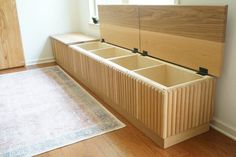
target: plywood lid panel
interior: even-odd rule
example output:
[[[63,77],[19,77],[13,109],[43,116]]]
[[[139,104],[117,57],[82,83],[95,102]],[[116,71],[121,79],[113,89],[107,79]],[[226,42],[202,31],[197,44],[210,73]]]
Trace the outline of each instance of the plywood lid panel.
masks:
[[[142,5],[137,6],[131,5],[103,5],[99,7],[99,13],[101,34],[101,38],[104,38],[106,42],[130,49],[138,48],[140,52],[144,51],[148,51],[148,54],[154,57],[191,69],[198,71],[200,67],[208,69],[209,74],[216,76],[220,76],[222,64],[224,48],[227,17],[227,6],[191,6],[171,5],[167,6],[153,5],[152,6]]]
[[[141,49],[149,52],[149,55],[192,69],[197,70],[201,67],[208,69],[209,74],[216,76],[220,76],[223,56],[225,38],[225,34],[227,14],[227,6],[139,6],[140,20],[140,27]]]
[[[81,33],[67,33],[65,34],[54,35],[50,37],[61,42],[67,45],[78,44],[76,43],[86,42],[99,40],[98,38],[89,36]]]
[[[99,8],[99,14],[100,26],[101,38],[102,38],[108,43],[109,43],[126,48],[130,49],[137,48],[140,50],[139,35],[139,17],[138,6],[132,5],[100,5]]]

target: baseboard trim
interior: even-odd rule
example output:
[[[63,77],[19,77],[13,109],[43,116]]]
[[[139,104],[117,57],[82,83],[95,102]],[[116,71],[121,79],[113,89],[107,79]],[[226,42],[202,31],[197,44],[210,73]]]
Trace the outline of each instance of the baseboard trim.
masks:
[[[214,118],[211,123],[210,126],[214,129],[220,132],[226,136],[234,140],[235,142],[236,140],[236,129],[233,128],[229,126],[223,122],[220,121]]]
[[[55,58],[45,58],[37,60],[26,61],[26,66],[34,65],[38,64],[42,64],[47,63],[55,62]]]

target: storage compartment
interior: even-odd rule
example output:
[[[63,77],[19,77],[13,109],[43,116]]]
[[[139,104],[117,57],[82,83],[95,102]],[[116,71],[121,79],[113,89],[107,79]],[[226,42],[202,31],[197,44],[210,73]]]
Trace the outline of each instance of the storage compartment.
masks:
[[[93,53],[101,57],[106,59],[111,58],[119,57],[133,54],[131,53],[132,52],[124,49],[123,49],[115,47],[114,48],[110,48],[98,50],[90,51]]]
[[[83,49],[90,51],[90,50],[94,50],[106,48],[110,48],[113,46],[104,43],[98,42],[93,42],[91,43],[87,43],[76,45],[77,46]]]
[[[184,83],[192,81],[199,79],[203,78],[202,77],[196,74],[189,72],[186,70],[166,65],[163,65],[155,67],[141,70],[138,70],[135,72],[147,78],[163,85],[167,87],[169,87]]]
[[[150,67],[157,65],[163,64],[159,62],[158,61],[153,59],[149,57],[145,57],[137,55],[135,55],[133,56],[124,57],[116,59],[111,59],[111,61],[121,66],[130,70],[134,70]]]

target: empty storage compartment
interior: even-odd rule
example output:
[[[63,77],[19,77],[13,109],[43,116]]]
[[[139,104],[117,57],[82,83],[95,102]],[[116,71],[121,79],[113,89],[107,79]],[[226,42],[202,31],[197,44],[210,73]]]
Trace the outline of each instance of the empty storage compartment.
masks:
[[[163,64],[159,62],[158,61],[148,57],[138,56],[140,55],[135,55],[133,56],[129,56],[116,59],[112,59],[111,61],[121,66],[130,70],[134,70],[150,67],[157,65]]]
[[[101,49],[106,48],[110,48],[113,46],[104,43],[98,42],[89,42],[91,43],[86,43],[75,45],[81,48],[89,51],[92,50]]]
[[[149,79],[165,86],[168,87],[174,86],[180,84],[185,83],[196,80],[201,79],[202,77],[196,74],[189,72],[186,70],[170,66],[166,65],[162,65],[151,68],[149,68],[141,70],[138,70],[135,72]]]
[[[118,57],[129,55],[132,55],[131,51],[126,50],[121,48],[113,47],[114,48],[109,48],[98,50],[90,51],[93,53],[101,57],[106,59]]]

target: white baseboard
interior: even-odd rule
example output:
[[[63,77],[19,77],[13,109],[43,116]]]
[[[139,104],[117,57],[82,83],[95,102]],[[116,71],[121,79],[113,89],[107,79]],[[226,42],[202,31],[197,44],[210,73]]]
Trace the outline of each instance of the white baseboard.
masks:
[[[55,58],[44,58],[42,59],[36,60],[26,61],[26,66],[28,66],[33,65],[46,63],[55,62]]]
[[[234,140],[235,142],[236,140],[236,129],[232,127],[231,127],[223,122],[214,118],[210,125],[212,128],[220,132],[226,136]]]

